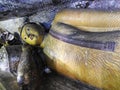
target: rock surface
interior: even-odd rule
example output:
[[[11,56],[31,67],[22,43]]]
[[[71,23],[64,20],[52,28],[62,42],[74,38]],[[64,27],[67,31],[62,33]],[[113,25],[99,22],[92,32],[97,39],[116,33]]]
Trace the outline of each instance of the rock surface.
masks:
[[[65,8],[85,8],[98,9],[113,10],[120,9],[120,0],[0,0],[0,28],[7,30],[13,33],[16,32],[18,32],[18,28],[22,26],[25,22],[27,16],[31,22],[42,23],[51,23],[55,16],[57,12]],[[82,83],[74,81],[67,79],[64,77],[55,73],[54,73],[50,75],[45,75],[43,79],[43,83],[41,85],[41,90],[99,90],[93,87],[89,86],[88,86]],[[16,78],[13,77],[10,73],[6,72],[0,71],[0,90],[18,90],[18,86],[16,84]]]
[[[65,8],[85,8],[98,9],[102,9],[111,10],[120,9],[120,0],[4,0],[0,1],[0,20],[1,20],[0,24],[0,28],[4,28],[2,29],[7,30],[13,33],[18,31],[19,26],[22,26],[24,24],[25,20],[25,18],[18,18],[21,17],[28,17],[31,22],[42,23],[51,23],[54,18],[55,14],[59,11]],[[7,20],[5,21],[1,21],[3,20]],[[11,19],[9,20],[6,19]]]
[[[7,72],[1,71],[0,72],[0,90],[19,90],[19,88],[16,81],[16,78],[12,76],[13,75]]]

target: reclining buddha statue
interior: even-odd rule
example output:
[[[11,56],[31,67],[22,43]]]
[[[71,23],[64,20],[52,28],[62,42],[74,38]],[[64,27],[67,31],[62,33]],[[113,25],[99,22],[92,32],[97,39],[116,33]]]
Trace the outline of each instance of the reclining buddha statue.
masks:
[[[44,31],[44,28],[40,25],[33,23],[28,23],[23,26],[21,32],[21,36],[23,40],[24,41],[29,44],[35,46],[39,46],[44,49],[43,50],[43,51],[46,56],[45,56],[47,64],[50,68],[56,71],[61,74],[73,79],[78,80],[99,88],[105,90],[120,90],[120,54],[120,11],[106,11],[100,10],[78,9],[80,10],[74,9],[66,9],[57,13],[51,25],[50,31],[46,34]]]

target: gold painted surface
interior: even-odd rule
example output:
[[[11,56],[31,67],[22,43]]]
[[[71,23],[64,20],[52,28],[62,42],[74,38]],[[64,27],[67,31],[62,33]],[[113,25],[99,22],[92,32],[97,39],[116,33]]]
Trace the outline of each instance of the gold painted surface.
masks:
[[[49,66],[53,69],[62,74],[77,80],[80,80],[84,82],[102,89],[107,90],[120,90],[120,54],[120,39],[119,34],[112,37],[108,35],[105,36],[107,37],[100,37],[94,34],[96,36],[94,37],[87,37],[89,34],[85,36],[81,34],[81,36],[77,38],[81,38],[84,40],[89,40],[102,41],[104,42],[109,41],[113,41],[116,43],[114,52],[108,51],[99,50],[85,47],[78,46],[68,43],[64,42],[60,40],[56,39],[48,34],[48,36],[47,34],[41,45],[41,39],[39,43],[39,37],[38,37],[34,40],[30,41],[26,39],[23,38],[26,34],[26,32],[22,32],[23,34],[22,39],[28,43],[34,45],[39,44],[44,49],[44,53],[48,56],[47,60],[48,66]],[[102,32],[105,31],[114,31],[119,29],[120,31],[120,12],[101,11],[81,10],[80,11],[76,10],[66,10],[57,14],[53,22],[52,26],[52,30],[56,31],[60,33],[68,35],[72,34],[75,29],[72,29],[71,27],[61,26],[56,23],[61,22],[78,28],[85,27],[83,30],[92,31]],[[39,32],[35,33],[35,32],[39,30],[37,29],[31,29],[35,36],[37,36]]]
[[[67,36],[71,35],[71,38],[74,39],[78,39],[92,41],[107,42],[115,42],[115,48],[114,52],[119,53],[120,53],[120,43],[119,45],[120,39],[120,32],[111,31],[107,32],[87,32],[87,33],[81,30],[76,28],[77,27],[73,27],[70,25],[63,24],[59,23],[54,24],[51,28],[51,30],[52,30],[63,35],[67,35],[65,36],[69,35]],[[45,46],[43,45],[47,42],[43,40],[42,45],[43,48]],[[76,32],[79,31],[79,35],[74,33],[78,33]]]
[[[120,30],[120,11],[118,10],[110,11],[98,10],[82,9],[66,9],[58,13],[55,17],[54,22],[53,20],[53,25],[59,22],[60,22],[71,25],[83,30],[88,31],[101,32],[105,31],[109,31]]]
[[[119,53],[112,52],[99,50],[87,48],[82,47],[69,44],[54,38],[51,36],[49,34],[45,41],[46,42],[45,45],[44,51],[48,58],[47,62],[50,67],[54,69],[58,72],[62,74],[73,78],[77,80],[80,80],[94,86],[101,88],[105,90],[120,90],[120,57]]]

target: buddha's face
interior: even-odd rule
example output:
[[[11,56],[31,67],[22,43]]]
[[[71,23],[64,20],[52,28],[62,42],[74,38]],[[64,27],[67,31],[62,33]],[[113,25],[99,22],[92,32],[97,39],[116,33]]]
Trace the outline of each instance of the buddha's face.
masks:
[[[22,29],[21,32],[21,37],[23,40],[24,41],[29,44],[32,45],[40,45],[42,42],[44,35],[44,28],[41,26],[34,23],[28,23],[30,24],[25,24]]]

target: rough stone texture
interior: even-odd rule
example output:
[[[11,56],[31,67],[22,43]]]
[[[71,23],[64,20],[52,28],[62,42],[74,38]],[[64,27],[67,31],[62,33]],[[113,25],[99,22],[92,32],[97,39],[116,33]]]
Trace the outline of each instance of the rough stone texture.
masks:
[[[61,75],[60,75],[53,71],[51,74],[45,74],[42,80],[41,87],[39,90],[100,90],[100,89],[87,85],[81,82],[72,80]]]
[[[19,88],[17,84],[16,79],[17,78],[13,77],[13,75],[7,72],[1,71],[0,69],[0,90],[19,90]]]
[[[24,24],[25,20],[24,16],[25,17],[29,17],[30,21],[33,22],[39,23],[42,22],[51,23],[54,18],[55,14],[59,11],[65,8],[83,8],[100,9],[104,9],[109,10],[120,9],[120,0],[0,0],[0,28],[7,30],[13,33],[16,32],[18,32],[18,28],[22,26]],[[99,90],[90,86],[88,86],[80,82],[73,81],[66,78],[62,76],[55,73],[51,74],[46,76],[46,74],[43,79],[43,83],[40,85],[42,86],[41,89],[44,90]],[[3,79],[5,78],[10,76],[4,76],[5,75],[1,74],[1,70],[0,73],[0,81],[9,80],[8,77],[7,79]],[[4,74],[6,75],[6,73]],[[1,83],[0,85],[1,86]],[[9,89],[9,86],[8,87]],[[1,88],[0,89],[1,90]]]
[[[120,0],[4,0],[0,1],[0,20],[6,20],[6,21],[1,21],[0,24],[0,28],[2,28],[9,31],[13,33],[13,32],[17,31],[18,33],[18,27],[23,25],[25,20],[25,18],[17,18],[22,16],[25,17],[29,17],[29,18],[31,22],[42,23],[44,22],[51,23],[54,18],[55,14],[59,11],[65,8],[83,8],[100,9],[108,9],[106,10],[120,9]],[[9,19],[11,20],[7,20],[5,19]]]
[[[38,13],[43,13],[46,17],[46,13],[54,13],[52,14],[50,14],[49,20],[50,19],[54,17],[51,15],[55,14],[58,11],[65,8],[88,8],[105,9],[120,9],[120,0],[1,0],[0,3],[0,18],[1,20],[13,17],[28,16]],[[45,17],[40,17],[43,18]]]
[[[0,20],[6,20],[6,21],[1,21],[0,24],[0,28],[2,28],[6,30],[8,30],[13,33],[13,32],[17,31],[18,33],[18,27],[23,25],[25,20],[25,18],[17,18],[20,17],[29,17],[30,21],[32,22],[41,23],[39,22],[51,23],[54,18],[55,14],[59,11],[65,8],[83,8],[100,9],[107,9],[111,10],[116,9],[120,9],[120,0],[1,0],[0,3]],[[5,19],[9,19],[11,20],[7,20]]]
[[[33,61],[36,61],[36,59],[39,60],[39,61],[37,61],[37,67],[36,69],[33,65],[31,68],[32,68],[31,70],[33,74],[32,78],[30,78],[32,81],[28,86],[29,89],[24,89],[26,90],[100,90],[96,88],[89,85],[83,83],[79,81],[72,80],[72,79],[65,77],[59,74],[54,71],[53,71],[50,73],[49,74],[43,73],[43,69],[40,69],[42,64],[42,62],[40,61],[40,57],[39,59],[37,54],[37,57],[35,52],[31,57],[31,55],[29,56],[33,59],[30,59],[31,62],[32,60],[32,66],[34,62]],[[12,71],[12,74],[10,72],[6,70],[2,70],[1,68],[0,73],[0,90],[19,90],[19,87],[17,85],[16,79],[16,75],[14,74],[13,74],[14,73],[16,73],[16,66],[17,68],[16,62],[18,62],[20,58],[21,50],[21,46],[8,46],[5,50],[5,48],[0,49],[4,51],[7,49],[8,53],[8,55],[6,53],[6,57],[8,56],[8,58],[4,60],[7,60],[9,58],[10,63],[9,66]],[[38,78],[35,76],[35,72],[33,68],[35,68],[35,70],[37,70],[39,74],[36,75],[42,74],[42,76],[40,75],[41,78]],[[24,68],[25,71],[26,66],[22,65],[21,68]],[[36,88],[38,89],[35,89],[35,85],[40,87]],[[4,55],[4,53],[1,53],[1,55]],[[29,54],[31,54],[30,51]],[[12,76],[14,75],[15,75],[15,76]],[[36,80],[37,79],[37,82]],[[42,83],[39,83],[40,82]],[[14,85],[11,85],[12,84]]]
[[[104,9],[111,10],[120,9],[120,0],[94,0],[89,7],[90,8],[100,9]]]
[[[0,28],[2,28],[4,30],[10,31],[11,33],[18,32],[19,34],[18,28],[22,26],[23,25],[25,20],[24,17],[20,17],[22,18],[10,19],[2,21],[0,21]]]

